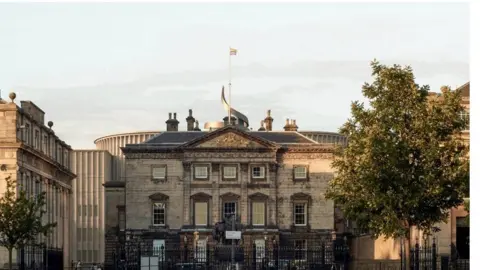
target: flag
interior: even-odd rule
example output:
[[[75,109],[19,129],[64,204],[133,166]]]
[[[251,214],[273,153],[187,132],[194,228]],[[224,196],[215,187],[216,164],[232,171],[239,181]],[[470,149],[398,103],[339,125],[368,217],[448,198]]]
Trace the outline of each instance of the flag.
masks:
[[[230,55],[237,55],[237,49],[231,48],[230,49]]]

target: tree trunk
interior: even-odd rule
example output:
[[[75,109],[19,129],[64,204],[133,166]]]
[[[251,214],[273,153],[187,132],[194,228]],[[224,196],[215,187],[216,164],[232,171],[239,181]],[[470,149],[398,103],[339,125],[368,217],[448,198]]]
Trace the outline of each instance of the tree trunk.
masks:
[[[411,237],[410,232],[411,228],[409,227],[404,239],[404,243],[405,253],[404,252],[405,260],[405,268],[403,269],[410,269],[410,257],[411,241]]]
[[[7,248],[8,250],[9,262],[8,264],[9,270],[12,270],[13,269],[12,260],[12,255],[13,251],[12,248]]]

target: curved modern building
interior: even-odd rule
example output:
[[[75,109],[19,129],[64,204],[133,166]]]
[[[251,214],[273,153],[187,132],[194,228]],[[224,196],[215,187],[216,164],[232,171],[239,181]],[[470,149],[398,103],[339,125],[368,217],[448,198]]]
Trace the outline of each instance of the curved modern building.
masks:
[[[123,181],[125,168],[124,167],[124,158],[122,152],[120,148],[125,146],[127,144],[136,144],[141,143],[160,133],[160,131],[145,131],[141,132],[136,132],[116,134],[104,136],[99,138],[94,141],[97,150],[101,150],[108,151],[112,156],[111,170],[112,174],[111,180],[116,181]]]
[[[72,170],[77,176],[72,185],[73,194],[72,199],[72,219],[71,228],[73,243],[71,247],[72,260],[79,261],[86,264],[91,263],[103,263],[105,255],[105,200],[104,183],[112,181],[123,181],[124,173],[124,160],[120,148],[128,144],[134,144],[141,143],[159,133],[159,131],[147,131],[143,132],[136,132],[108,135],[95,140],[96,149],[82,149],[74,150],[72,154],[71,163]]]

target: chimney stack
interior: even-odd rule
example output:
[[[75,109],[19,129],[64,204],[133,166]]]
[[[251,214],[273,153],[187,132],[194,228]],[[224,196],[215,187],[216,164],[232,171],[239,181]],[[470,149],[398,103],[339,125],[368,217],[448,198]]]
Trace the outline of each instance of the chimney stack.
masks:
[[[179,122],[176,118],[176,113],[174,113],[174,117],[172,120],[172,113],[169,113],[169,118],[166,122],[167,126],[167,131],[178,131],[178,126]]]
[[[194,117],[193,118],[193,113],[192,109],[189,109],[189,115],[186,119],[187,125],[187,131],[193,131],[194,129],[194,125],[196,121]]]
[[[296,131],[298,130],[298,126],[296,124],[296,120],[291,120],[287,118],[286,121],[286,125],[284,126],[284,130],[287,131]]]
[[[197,119],[195,122],[195,128],[192,130],[197,131],[201,131],[201,129],[199,127],[199,122]]]
[[[273,121],[274,120],[271,116],[271,112],[270,108],[267,112],[267,116],[264,120],[265,126],[266,131],[272,131],[272,127]]]
[[[292,131],[297,131],[298,130],[298,126],[296,124],[296,120],[291,120],[293,121],[292,125],[291,129],[292,127]]]
[[[264,122],[263,119],[260,123],[260,129],[259,127],[258,131],[266,131],[265,127],[264,126]]]

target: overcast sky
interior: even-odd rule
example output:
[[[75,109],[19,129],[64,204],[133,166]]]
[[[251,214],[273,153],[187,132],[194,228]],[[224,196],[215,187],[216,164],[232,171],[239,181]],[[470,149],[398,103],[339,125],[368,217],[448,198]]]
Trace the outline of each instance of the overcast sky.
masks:
[[[438,90],[441,85],[460,86],[469,80],[469,6],[465,3],[374,3],[370,4],[324,3],[292,4],[233,4],[226,3],[204,4],[176,4],[158,3],[138,4],[116,3],[104,4],[38,3],[0,4],[0,87],[4,99],[8,99],[8,92],[16,91],[18,100],[31,100],[46,112],[46,121],[53,120],[55,133],[75,148],[93,148],[93,139],[114,133],[147,130],[164,130],[169,111],[178,113],[181,129],[186,129],[185,119],[190,108],[201,123],[220,120],[226,115],[220,101],[221,86],[228,85],[229,45],[238,49],[238,55],[232,58],[232,106],[248,116],[253,128],[257,129],[267,110],[271,108],[275,129],[282,129],[286,118],[296,119],[300,130],[314,130],[335,131],[349,117],[351,100],[361,99],[361,86],[366,81],[371,81],[369,62],[375,58],[386,64],[395,63],[412,66],[419,83],[431,85],[432,90]]]

